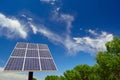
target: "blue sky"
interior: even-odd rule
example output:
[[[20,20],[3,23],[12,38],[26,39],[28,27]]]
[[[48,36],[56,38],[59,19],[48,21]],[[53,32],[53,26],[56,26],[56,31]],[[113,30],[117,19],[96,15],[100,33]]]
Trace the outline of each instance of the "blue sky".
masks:
[[[44,80],[45,75],[62,75],[65,70],[71,69],[75,66],[80,64],[84,64],[93,65],[96,63],[94,58],[98,51],[104,51],[106,50],[105,43],[112,40],[114,35],[120,36],[119,29],[120,31],[120,22],[119,24],[120,18],[120,1],[118,0],[11,0],[13,1],[7,0],[0,0],[0,71],[2,70],[6,63],[16,43],[20,42],[41,43],[48,44],[49,47],[53,56],[55,62],[57,66],[58,70],[57,72],[50,72],[46,73],[42,72],[35,72],[34,75],[39,80]],[[0,78],[3,80],[17,80],[23,80],[23,78],[27,78],[27,73],[0,73]],[[16,77],[9,77],[13,75],[16,75]]]

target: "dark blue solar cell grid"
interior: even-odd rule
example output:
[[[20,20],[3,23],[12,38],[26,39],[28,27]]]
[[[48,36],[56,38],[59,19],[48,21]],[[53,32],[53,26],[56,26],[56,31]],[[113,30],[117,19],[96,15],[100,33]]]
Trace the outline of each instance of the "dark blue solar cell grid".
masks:
[[[18,43],[16,46],[16,48],[26,48],[27,46],[27,44],[25,43]]]
[[[40,50],[41,49],[48,49],[48,46],[44,44],[38,44]]]
[[[51,56],[49,51],[47,50],[39,50],[40,57],[45,57],[50,58]]]
[[[10,59],[5,68],[5,70],[22,70],[24,58],[10,58]]]
[[[29,43],[28,45],[28,49],[38,49],[37,46],[37,44],[35,44]]]
[[[56,68],[52,59],[40,59],[41,63],[41,69],[44,70],[56,70]]]
[[[12,71],[10,70],[15,71],[56,71],[56,68],[52,58],[51,54],[47,45],[45,44],[41,44],[25,43],[20,43],[22,42],[18,43],[17,44],[14,50],[13,51],[11,56],[4,70],[8,71]]]
[[[38,50],[27,50],[26,58],[27,57],[38,57]]]
[[[25,53],[26,49],[14,49],[14,50],[11,56],[24,57],[25,55]]]
[[[24,68],[24,70],[40,70],[40,68],[39,59],[37,58],[26,58]]]

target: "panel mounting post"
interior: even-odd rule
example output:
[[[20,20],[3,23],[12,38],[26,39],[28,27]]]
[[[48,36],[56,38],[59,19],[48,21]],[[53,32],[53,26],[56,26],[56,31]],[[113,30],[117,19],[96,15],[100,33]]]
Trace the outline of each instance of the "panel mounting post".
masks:
[[[33,72],[29,72],[28,80],[32,80],[33,78]]]

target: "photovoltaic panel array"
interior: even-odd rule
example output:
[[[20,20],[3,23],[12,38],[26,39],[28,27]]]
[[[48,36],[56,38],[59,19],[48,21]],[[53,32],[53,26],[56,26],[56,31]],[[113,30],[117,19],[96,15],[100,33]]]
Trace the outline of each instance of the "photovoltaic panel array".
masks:
[[[47,45],[45,44],[40,44],[30,43],[26,43],[18,42],[15,47],[11,54],[11,55],[5,67],[4,71],[56,71],[57,69],[52,56],[50,51]]]

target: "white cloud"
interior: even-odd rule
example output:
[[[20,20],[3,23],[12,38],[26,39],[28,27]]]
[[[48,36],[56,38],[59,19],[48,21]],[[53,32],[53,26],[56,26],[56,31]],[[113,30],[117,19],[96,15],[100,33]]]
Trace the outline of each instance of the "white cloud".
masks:
[[[72,23],[74,20],[74,16],[69,14],[60,13],[59,11],[60,7],[59,7],[57,8],[53,11],[52,19],[55,21],[60,22],[67,24],[66,25],[67,33],[70,34],[71,33]]]
[[[57,7],[56,10],[59,11],[60,9],[60,7]]]
[[[0,73],[1,71],[0,76],[0,80],[27,80],[27,75],[20,73],[22,74],[18,73],[14,73],[10,72],[11,73],[7,72],[3,72],[3,68],[0,67]]]
[[[30,23],[30,27],[31,27],[34,34],[36,34],[38,31],[37,27]]]
[[[40,28],[38,32],[45,36],[50,40],[54,42],[61,43],[63,42],[61,41],[63,41],[61,37],[55,33],[52,32],[45,28]]]
[[[62,45],[64,46],[67,51],[68,51],[69,55],[73,55],[77,54],[77,53],[82,51],[83,52],[89,53],[91,54],[95,54],[99,51],[104,51],[106,50],[105,43],[112,40],[113,39],[113,35],[111,34],[109,34],[106,32],[97,33],[93,30],[97,35],[94,35],[94,38],[88,37],[90,36],[82,37],[75,37],[73,38],[70,36],[71,35],[66,33],[66,35],[62,36],[55,33],[46,28],[44,25],[42,25],[38,28],[37,26],[31,24],[31,26],[34,26],[36,32],[34,32],[34,29],[33,32],[34,33],[39,33],[46,37],[52,42],[55,44]],[[93,34],[92,32],[91,34]]]
[[[29,17],[27,19],[28,21],[32,21],[33,19]]]
[[[22,14],[21,16],[25,18],[29,21],[30,21],[34,20],[32,18],[27,16],[28,15]]]
[[[0,36],[7,36],[5,37],[11,38],[18,37],[19,34],[19,37],[24,38],[28,37],[27,36],[27,32],[24,27],[24,25],[22,25],[19,21],[19,20],[6,17],[6,16],[0,13]]]
[[[72,23],[74,20],[74,16],[73,16],[69,14],[61,14],[60,19],[61,21],[65,22],[67,26],[66,26],[68,34],[69,33],[72,31],[70,30],[72,27]]]
[[[90,29],[87,31],[93,35],[98,35],[94,30]]]
[[[21,16],[26,18],[26,16],[27,15],[23,14]]]
[[[54,5],[57,0],[40,0],[41,2],[50,3],[52,5]]]
[[[103,32],[101,34],[98,34],[96,32],[97,36],[95,36],[95,38],[92,38],[88,36],[87,37],[83,37],[81,38],[81,37],[77,37],[73,39],[76,41],[76,44],[78,44],[78,48],[80,46],[82,47],[82,50],[80,49],[81,52],[83,50],[83,52],[88,52],[88,53],[95,53],[99,51],[106,51],[106,47],[105,47],[105,44],[106,42],[113,40],[113,35],[112,34],[108,34],[109,33]],[[83,47],[82,46],[83,46]],[[86,49],[87,48],[87,49]]]
[[[51,41],[55,42],[62,43],[62,40],[60,36],[59,35],[55,35],[57,34],[52,32],[51,31],[44,27],[44,25],[40,25],[40,27],[36,26],[32,24],[30,24],[30,26],[32,29],[34,34],[39,33],[46,37]]]
[[[39,25],[39,27],[35,25],[34,25],[30,22],[29,21],[29,25],[35,35],[36,34],[38,33],[41,34],[46,37],[52,42],[55,44],[58,44],[63,45],[70,55],[73,55],[81,51],[89,53],[96,53],[98,51],[105,51],[106,49],[105,44],[107,41],[111,41],[113,39],[113,35],[111,34],[106,33],[108,32],[104,32],[98,33],[94,30],[89,29],[88,32],[93,35],[94,38],[89,37],[91,36],[81,37],[74,37],[74,38],[70,36],[72,25],[73,20],[74,22],[74,16],[73,16],[69,14],[65,14],[59,13],[59,11],[60,10],[56,9],[54,15],[54,19],[57,21],[62,22],[66,24],[66,32],[64,34],[66,35],[60,35],[53,32],[48,29],[43,25]],[[7,36],[8,38],[12,38],[18,36],[23,37],[21,38],[26,38],[27,36],[27,32],[24,27],[24,25],[22,25],[19,21],[19,20],[6,17],[6,16],[0,13],[0,36]],[[21,15],[26,18],[28,17],[25,15]],[[7,32],[4,32],[5,31]]]

